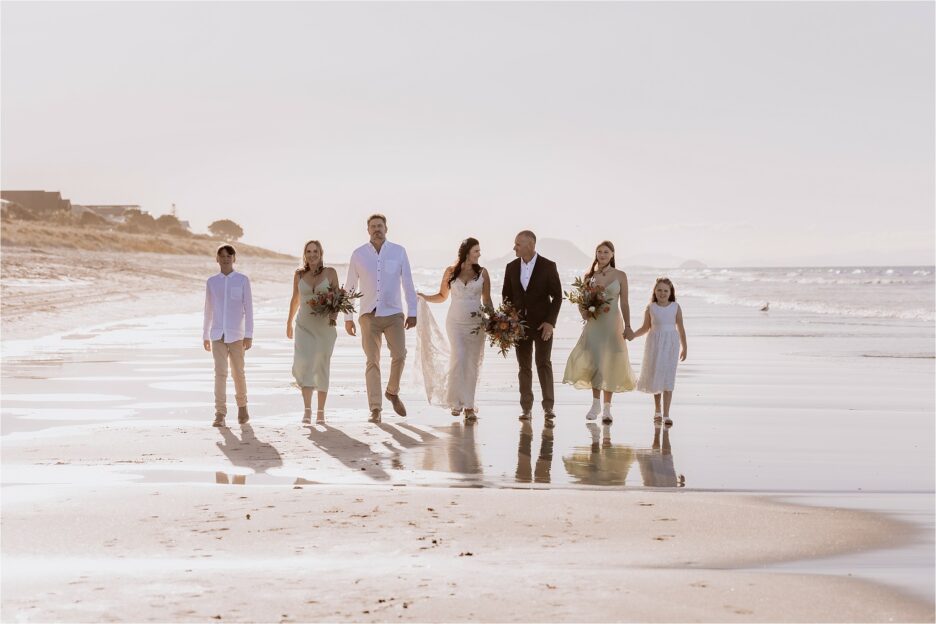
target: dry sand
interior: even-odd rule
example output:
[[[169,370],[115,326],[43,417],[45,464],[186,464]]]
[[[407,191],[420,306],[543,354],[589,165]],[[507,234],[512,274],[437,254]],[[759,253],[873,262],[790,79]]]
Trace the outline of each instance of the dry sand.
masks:
[[[155,485],[78,488],[48,486],[40,497],[8,487],[4,503],[3,621],[471,621],[932,621],[932,605],[863,581],[843,578],[736,570],[732,569],[894,543],[906,530],[896,522],[866,513],[787,506],[743,496],[685,492],[499,490],[371,486],[228,486]]]

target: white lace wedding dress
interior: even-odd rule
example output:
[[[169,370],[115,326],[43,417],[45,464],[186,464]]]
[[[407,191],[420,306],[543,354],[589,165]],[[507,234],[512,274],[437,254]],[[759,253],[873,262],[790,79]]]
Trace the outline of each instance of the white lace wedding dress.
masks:
[[[417,345],[417,371],[422,376],[429,402],[455,410],[475,409],[475,392],[483,359],[485,336],[484,331],[472,332],[480,326],[480,318],[470,316],[479,309],[482,299],[483,277],[479,276],[466,284],[457,278],[451,283],[450,296],[451,303],[446,319],[444,337],[440,330],[425,300],[420,298],[418,304]]]

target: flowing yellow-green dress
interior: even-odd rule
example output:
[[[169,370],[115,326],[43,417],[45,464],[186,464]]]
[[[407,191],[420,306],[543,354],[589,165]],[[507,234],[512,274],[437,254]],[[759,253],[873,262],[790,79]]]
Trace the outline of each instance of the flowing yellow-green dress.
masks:
[[[623,392],[635,390],[636,379],[629,361],[626,341],[623,336],[623,321],[620,310],[620,283],[616,280],[605,288],[606,296],[611,299],[609,311],[587,321],[577,343],[571,352],[565,368],[563,383],[571,384],[578,389],[596,389],[613,392]]]
[[[295,323],[294,340],[294,360],[292,372],[297,384],[301,387],[311,387],[318,391],[327,391],[329,387],[330,363],[337,336],[336,327],[330,325],[328,315],[312,314],[307,302],[317,292],[327,291],[329,284],[327,278],[314,288],[308,285],[306,281],[300,278],[299,282],[300,304]]]

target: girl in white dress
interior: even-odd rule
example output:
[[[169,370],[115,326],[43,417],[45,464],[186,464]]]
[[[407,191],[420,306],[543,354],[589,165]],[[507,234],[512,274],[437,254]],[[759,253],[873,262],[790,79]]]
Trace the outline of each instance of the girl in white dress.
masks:
[[[418,365],[423,376],[430,402],[441,403],[450,409],[454,417],[464,412],[466,421],[474,421],[476,417],[475,393],[484,351],[485,333],[477,330],[481,321],[472,315],[481,305],[492,306],[489,274],[478,263],[481,254],[479,240],[469,237],[460,244],[456,262],[445,270],[438,293],[431,295],[418,293],[421,307],[428,303],[440,303],[452,299],[445,323],[447,344],[441,338],[427,307],[419,312],[422,321],[417,327]],[[440,362],[447,350],[448,356],[447,366]]]
[[[643,324],[634,334],[635,338],[649,333],[645,343],[644,354],[637,386],[639,391],[653,394],[655,406],[654,423],[672,426],[673,422],[669,415],[678,361],[685,361],[687,354],[687,343],[681,310],[676,301],[675,288],[669,278],[661,277],[656,280],[651,300],[645,311]],[[661,413],[661,393],[662,397],[662,416]]]

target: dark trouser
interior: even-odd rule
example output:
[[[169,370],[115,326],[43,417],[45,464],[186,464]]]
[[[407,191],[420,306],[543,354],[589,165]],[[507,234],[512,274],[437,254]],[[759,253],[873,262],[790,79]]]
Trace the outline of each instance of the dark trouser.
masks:
[[[517,344],[515,348],[520,371],[518,375],[521,398],[521,407],[524,412],[531,411],[534,398],[532,388],[532,371],[533,353],[535,347],[535,359],[538,377],[542,393],[542,405],[544,410],[551,411],[554,406],[554,386],[551,358],[552,340],[544,341],[538,331],[532,339],[527,339]]]

